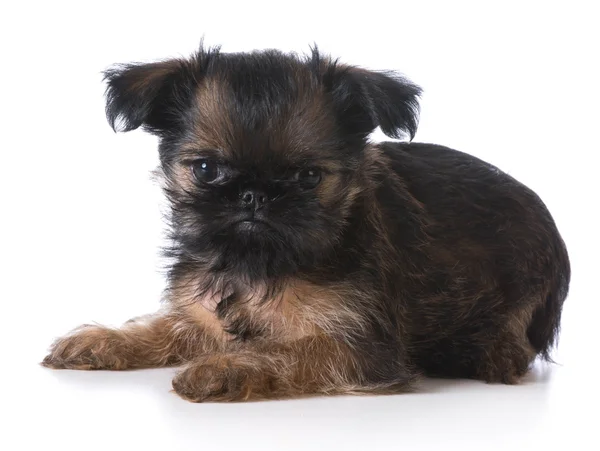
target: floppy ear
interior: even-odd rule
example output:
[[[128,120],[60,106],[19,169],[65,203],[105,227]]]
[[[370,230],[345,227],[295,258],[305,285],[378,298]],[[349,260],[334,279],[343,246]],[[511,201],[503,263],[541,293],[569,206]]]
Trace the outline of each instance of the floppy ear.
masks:
[[[328,85],[338,112],[341,125],[350,133],[366,136],[379,126],[388,137],[399,138],[407,135],[412,139],[417,130],[419,110],[418,98],[422,90],[416,85],[404,78],[392,72],[376,72],[348,66],[339,66],[333,61],[323,81]]]
[[[107,83],[106,94],[106,113],[108,121],[115,131],[130,131],[142,126],[149,131],[159,134],[178,126],[183,113],[193,95],[194,79],[189,62],[175,59],[155,63],[118,65],[104,71],[104,78]]]

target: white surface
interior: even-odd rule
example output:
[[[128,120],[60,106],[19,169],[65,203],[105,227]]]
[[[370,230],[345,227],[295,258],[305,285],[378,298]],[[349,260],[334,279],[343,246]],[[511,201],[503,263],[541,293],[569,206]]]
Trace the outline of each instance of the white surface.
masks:
[[[486,2],[367,2],[364,6],[303,1],[291,7],[282,2],[269,6],[255,0],[239,7],[219,2],[100,2],[9,2],[1,8],[1,69],[0,290],[3,303],[0,343],[0,450],[161,449],[412,449],[597,449],[598,369],[596,352],[598,336],[598,178],[599,82],[597,44],[600,40],[594,2],[504,2],[493,8]],[[463,381],[427,381],[417,393],[384,397],[350,397],[229,405],[193,405],[169,392],[172,369],[123,373],[52,371],[37,366],[53,338],[86,321],[114,324],[158,308],[163,282],[157,250],[161,242],[160,193],[150,181],[149,172],[157,163],[156,140],[140,132],[115,136],[105,122],[100,71],[113,63],[190,54],[203,33],[208,44],[223,44],[224,52],[271,47],[305,52],[312,41],[343,60],[375,69],[398,69],[424,87],[421,125],[415,141],[435,142],[466,151],[496,164],[536,190],[550,208],[569,248],[573,272],[571,293],[565,305],[562,340],[556,357],[561,366],[538,366],[522,385],[510,387]]]

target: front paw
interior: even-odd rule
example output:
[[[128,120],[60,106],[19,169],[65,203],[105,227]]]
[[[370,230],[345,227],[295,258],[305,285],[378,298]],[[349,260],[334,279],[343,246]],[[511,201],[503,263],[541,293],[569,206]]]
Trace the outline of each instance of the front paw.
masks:
[[[123,369],[124,362],[120,362],[114,355],[111,348],[113,342],[110,330],[101,326],[84,325],[73,331],[69,334],[56,340],[52,345],[50,349],[50,353],[44,358],[41,364],[46,367],[56,369],[71,369],[84,370],[107,369]]]
[[[234,355],[213,355],[207,356],[191,364],[174,378],[172,384],[175,392],[184,399],[194,402],[231,402],[263,399],[275,397],[277,389],[277,378],[273,371],[259,356],[249,357]]]

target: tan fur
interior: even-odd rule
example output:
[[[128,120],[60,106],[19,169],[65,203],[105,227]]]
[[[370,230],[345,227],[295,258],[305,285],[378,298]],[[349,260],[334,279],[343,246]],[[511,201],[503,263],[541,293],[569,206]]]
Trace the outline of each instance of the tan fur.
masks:
[[[43,364],[51,368],[94,369],[119,370],[189,364],[173,383],[174,389],[184,398],[195,401],[220,400],[243,400],[298,396],[304,393],[337,393],[358,391],[357,380],[360,376],[351,347],[340,343],[332,337],[343,333],[346,326],[359,327],[363,318],[343,306],[344,287],[320,288],[301,281],[293,281],[275,298],[259,305],[257,300],[249,299],[241,313],[250,316],[252,321],[265,324],[266,337],[251,343],[234,342],[234,337],[223,330],[224,324],[199,300],[192,284],[181,283],[170,290],[171,310],[130,320],[118,330],[99,326],[84,326],[56,341]]]
[[[254,350],[244,350],[233,353],[214,354],[201,357],[186,367],[173,381],[174,390],[184,398],[194,402],[217,401],[242,401],[279,398],[295,397],[307,394],[337,394],[355,390],[357,384],[352,382],[360,377],[349,349],[322,334],[297,340],[286,345],[282,344],[265,343]]]
[[[129,88],[133,92],[147,89],[158,82],[156,80],[166,77],[171,74],[176,72],[181,67],[182,63],[180,60],[174,59],[170,60],[166,60],[150,64],[145,71],[145,76],[135,78],[132,82]]]
[[[420,374],[477,378],[490,382],[517,383],[538,353],[547,359],[558,334],[562,305],[568,290],[570,270],[566,249],[546,208],[533,192],[480,160],[440,146],[411,143],[368,143],[366,137],[378,126],[391,137],[415,135],[420,88],[401,78],[335,63],[314,50],[309,60],[275,52],[220,55],[218,51],[201,49],[190,59],[124,66],[107,71],[107,116],[114,129],[132,130],[141,126],[160,137],[161,180],[169,202],[173,261],[169,269],[166,309],[153,315],[133,319],[117,329],[88,324],[55,341],[42,364],[52,368],[124,370],[178,365],[184,367],[172,382],[175,392],[191,401],[239,401],[321,394],[399,392]],[[218,172],[198,173],[197,159],[206,159]],[[316,168],[322,178],[304,177],[307,168]]]
[[[264,324],[267,339],[282,343],[286,343],[310,336],[315,336],[322,333],[330,335],[339,334],[348,326],[360,328],[360,324],[364,320],[360,315],[344,306],[345,289],[349,295],[350,289],[343,286],[321,287],[302,281],[290,281],[282,292],[272,299],[266,302],[259,302],[257,298],[246,299],[243,303],[239,313],[250,318],[258,324]]]
[[[229,147],[227,144],[230,137],[234,134],[235,130],[228,111],[225,107],[226,99],[226,86],[222,86],[224,82],[212,79],[204,81],[199,87],[196,94],[197,104],[197,118],[195,125],[193,139],[187,146],[191,145],[197,149],[212,149],[222,151],[226,153]]]
[[[42,362],[45,366],[53,368],[66,368],[87,370],[96,369],[122,370],[177,365],[193,357],[207,348],[209,343],[201,329],[195,327],[188,319],[174,312],[163,312],[134,319],[124,324],[121,328],[117,329],[96,325],[85,325],[76,329],[69,334],[55,341],[51,348],[50,353]]]
[[[174,308],[182,312],[183,315],[190,319],[197,328],[201,330],[213,340],[218,347],[225,346],[226,342],[230,341],[232,337],[224,331],[221,323],[216,316],[214,309],[218,301],[215,294],[207,294],[203,296],[199,296],[197,289],[197,285],[193,280],[185,279],[179,281],[172,286],[168,295],[170,302]]]

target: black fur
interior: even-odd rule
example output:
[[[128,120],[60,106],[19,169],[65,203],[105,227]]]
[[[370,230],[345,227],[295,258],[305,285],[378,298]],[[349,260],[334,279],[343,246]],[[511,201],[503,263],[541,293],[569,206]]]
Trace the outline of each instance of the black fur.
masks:
[[[346,66],[320,55],[316,48],[306,58],[274,51],[226,54],[217,49],[201,50],[190,59],[115,67],[107,72],[107,116],[112,126],[130,130],[142,126],[161,137],[160,155],[172,207],[172,281],[198,273],[198,297],[215,290],[223,294],[217,313],[221,319],[231,318],[228,330],[246,341],[261,335],[261,329],[234,315],[240,297],[229,295],[257,289],[266,301],[275,299],[290,280],[301,280],[319,286],[345,285],[352,292],[344,301],[363,316],[366,326],[342,333],[338,338],[359,351],[370,383],[392,385],[418,371],[453,377],[472,377],[510,382],[525,372],[536,352],[547,358],[558,333],[561,309],[568,290],[570,271],[567,252],[554,223],[542,201],[529,189],[491,165],[469,155],[437,145],[406,143],[367,144],[368,135],[378,126],[389,137],[414,136],[417,128],[419,87],[397,75]],[[208,158],[222,165],[228,176],[224,182],[181,187],[181,167],[197,158]],[[249,213],[240,206],[240,193],[250,188],[262,191],[271,201],[252,218],[267,222],[248,232],[235,225]],[[313,166],[340,183],[324,194],[290,182],[290,172]],[[527,322],[526,338],[519,335],[520,321]],[[218,104],[204,101],[203,94],[218,97]],[[197,141],[196,156],[186,156]],[[206,147],[217,139],[220,148]]]

